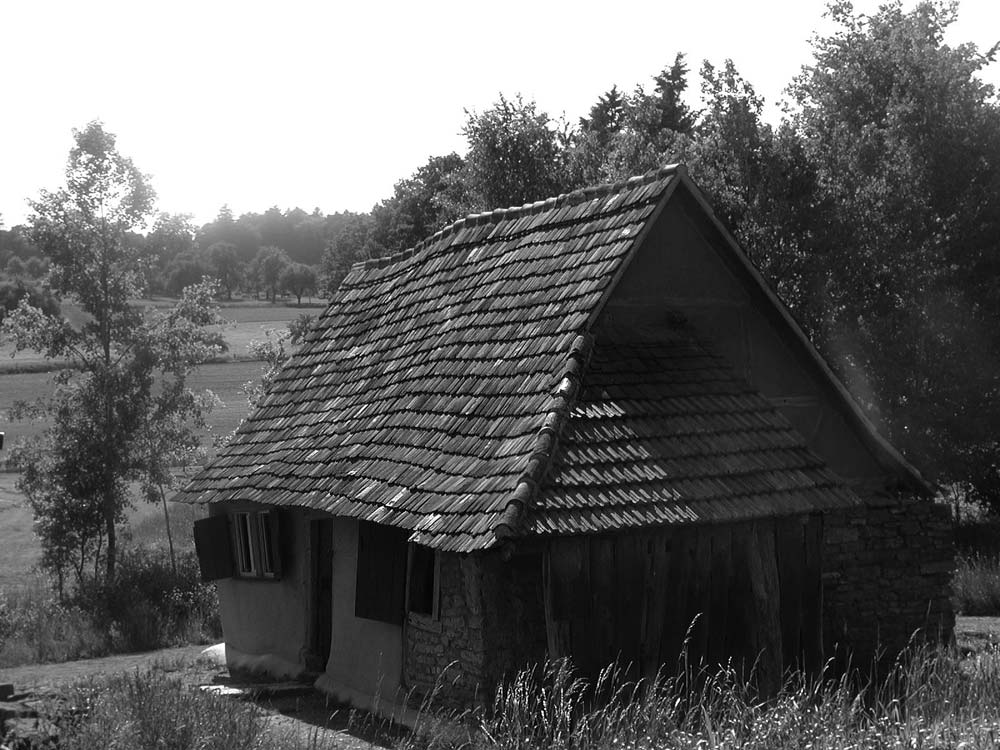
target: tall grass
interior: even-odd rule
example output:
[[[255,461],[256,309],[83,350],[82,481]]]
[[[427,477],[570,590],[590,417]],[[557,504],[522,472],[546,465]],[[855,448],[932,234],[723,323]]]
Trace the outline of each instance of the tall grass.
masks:
[[[958,556],[956,572],[952,582],[953,602],[956,612],[965,615],[1000,615],[1000,554],[971,553]]]
[[[519,750],[554,748],[586,750],[621,748],[755,748],[766,749],[929,748],[975,748],[1000,746],[1000,653],[994,651],[963,662],[953,650],[921,648],[899,660],[885,681],[864,683],[849,675],[839,679],[811,680],[800,674],[791,674],[776,697],[761,700],[733,668],[682,672],[680,676],[662,675],[649,683],[625,681],[620,671],[608,668],[592,690],[562,662],[522,673],[498,691],[492,710],[483,716],[466,741],[473,747]]]
[[[320,747],[318,741],[304,743],[292,736],[283,736],[269,730],[267,714],[255,704],[212,695],[186,687],[179,681],[155,672],[133,672],[76,685],[64,699],[55,704],[48,718],[63,729],[58,747],[68,750],[92,750],[96,748],[111,748],[117,750],[256,750],[263,747],[281,750],[304,747]]]

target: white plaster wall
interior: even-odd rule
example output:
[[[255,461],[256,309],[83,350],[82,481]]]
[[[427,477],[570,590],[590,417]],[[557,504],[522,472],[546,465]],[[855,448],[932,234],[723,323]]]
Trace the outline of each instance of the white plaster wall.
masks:
[[[280,540],[283,570],[281,580],[247,579],[232,578],[219,580],[217,584],[224,638],[227,646],[241,653],[256,656],[272,656],[293,664],[301,664],[306,638],[308,563],[306,551],[308,547],[307,528],[300,512],[288,512],[283,516]],[[233,504],[211,509],[212,516],[240,510],[254,510],[258,506]]]
[[[326,672],[333,681],[354,691],[392,701],[399,691],[402,668],[402,627],[378,621],[354,617],[357,564],[358,524],[354,519],[336,518],[333,524],[333,612],[331,653]]]

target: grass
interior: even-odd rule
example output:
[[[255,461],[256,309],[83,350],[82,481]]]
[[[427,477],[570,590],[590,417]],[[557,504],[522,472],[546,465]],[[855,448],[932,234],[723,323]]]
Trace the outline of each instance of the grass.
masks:
[[[199,750],[203,748],[218,750],[253,750],[257,748],[275,748],[279,750],[301,746],[269,734],[266,713],[257,705],[190,690],[179,681],[154,672],[117,675],[76,685],[64,698],[50,707],[48,718],[63,729],[58,747],[68,750],[89,750],[93,748],[131,748],[137,750]]]
[[[196,391],[211,390],[224,402],[209,415],[208,420],[214,434],[220,435],[232,432],[248,412],[246,398],[241,389],[246,381],[259,381],[262,373],[262,363],[255,361],[235,361],[223,364],[207,364],[200,367],[189,377],[189,386]],[[6,418],[7,411],[16,401],[31,401],[49,393],[53,387],[51,374],[18,373],[14,374],[0,374],[0,431],[4,431],[8,442],[4,452],[18,439],[30,439],[40,434],[46,428],[46,422],[39,420],[10,420]]]
[[[1000,556],[994,554],[975,553],[961,555],[958,560],[958,565],[953,581],[953,601],[956,612],[970,616],[993,616],[1000,615]]]
[[[378,733],[368,741],[405,750],[439,748],[471,750],[599,750],[671,748],[697,750],[845,750],[859,748],[961,748],[965,750],[996,747],[1000,741],[1000,653],[996,649],[962,660],[955,649],[918,648],[897,663],[885,680],[877,683],[850,676],[813,680],[792,673],[778,694],[764,700],[729,668],[695,670],[681,661],[677,676],[662,675],[649,683],[630,683],[614,668],[607,669],[594,687],[575,677],[567,662],[555,662],[522,672],[500,688],[491,706],[446,716],[444,725],[429,714],[422,717],[420,737],[374,721]],[[65,729],[59,747],[166,748],[324,748],[334,744],[317,733],[307,740],[292,732],[276,733],[263,710],[255,705],[191,690],[177,680],[155,672],[125,674],[79,684],[52,705],[47,717]]]

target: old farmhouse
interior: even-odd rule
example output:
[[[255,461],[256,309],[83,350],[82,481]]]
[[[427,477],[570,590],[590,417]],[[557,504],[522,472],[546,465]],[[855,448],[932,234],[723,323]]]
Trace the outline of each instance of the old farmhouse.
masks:
[[[454,701],[477,701],[511,670],[549,656],[569,655],[585,675],[616,659],[643,676],[676,659],[686,632],[693,658],[760,660],[760,680],[773,683],[791,665],[814,669],[848,647],[863,661],[877,649],[898,650],[920,627],[948,635],[954,622],[947,595],[952,561],[949,520],[931,502],[922,478],[875,430],[719,221],[682,166],[520,207],[469,216],[402,254],[356,265],[263,401],[218,456],[191,481],[179,499],[210,507],[196,534],[204,574],[218,581],[229,666],[291,676],[318,673],[317,687],[362,706],[401,703],[403,693],[428,691],[447,664],[459,674],[449,687]]]

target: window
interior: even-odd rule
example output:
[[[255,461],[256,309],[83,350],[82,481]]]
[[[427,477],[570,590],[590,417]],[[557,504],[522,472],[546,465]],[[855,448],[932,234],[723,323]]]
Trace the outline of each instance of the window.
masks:
[[[274,510],[255,512],[237,512],[232,515],[233,547],[237,575],[241,577],[251,577],[276,578],[280,576],[280,571],[277,544],[277,523],[278,515]]]
[[[439,575],[440,567],[439,556],[436,550],[417,544],[409,544],[408,612],[437,619],[438,615],[439,587]]]

